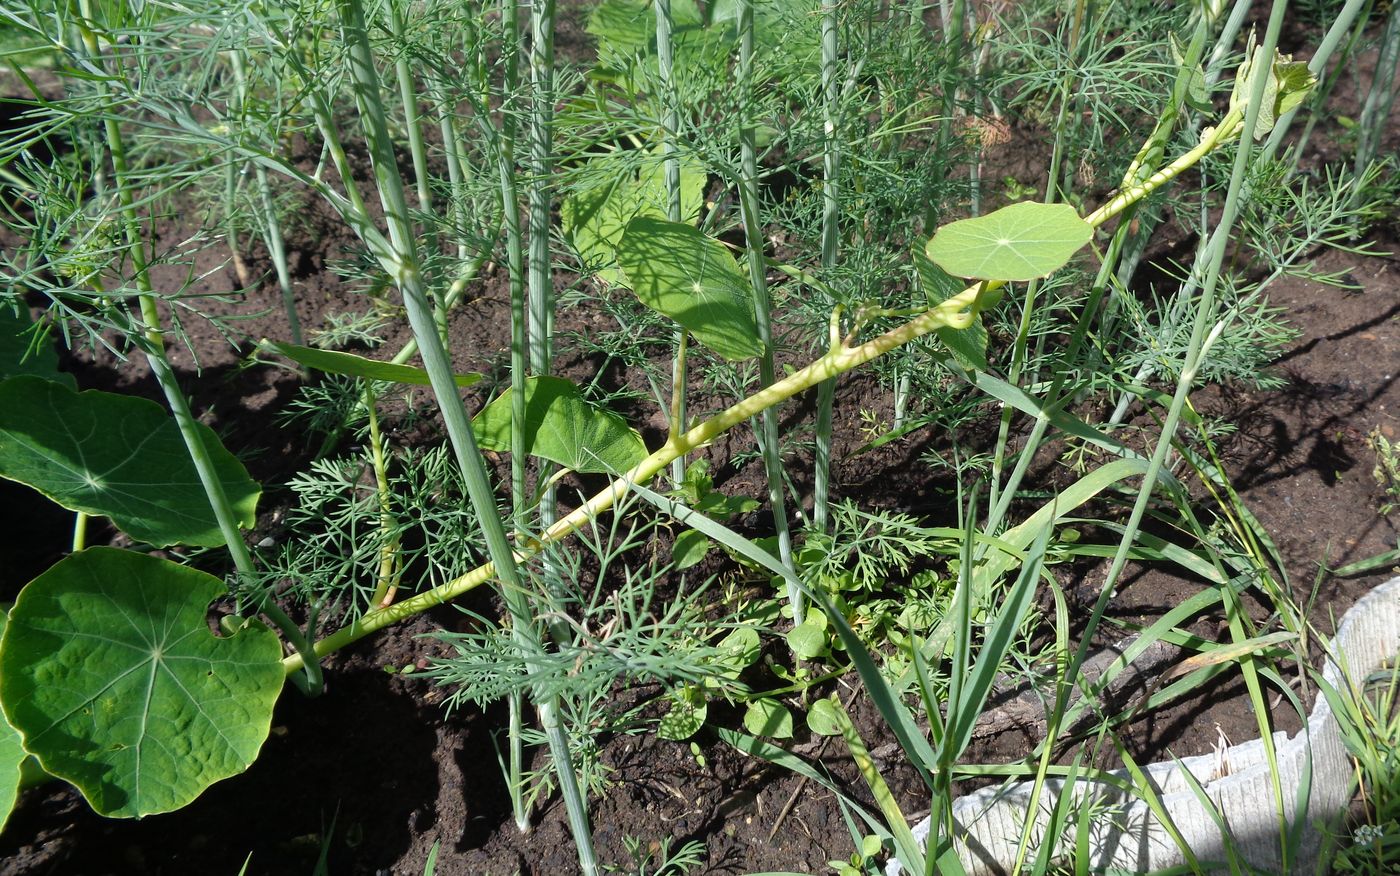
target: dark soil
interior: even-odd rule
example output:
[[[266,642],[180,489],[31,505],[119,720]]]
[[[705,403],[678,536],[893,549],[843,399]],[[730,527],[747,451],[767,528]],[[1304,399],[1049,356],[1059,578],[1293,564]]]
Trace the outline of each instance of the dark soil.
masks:
[[[74,790],[56,783],[26,791],[0,841],[0,874],[119,874],[236,873],[250,855],[249,874],[308,874],[325,849],[331,874],[418,874],[435,846],[438,874],[570,874],[578,864],[558,799],[548,800],[529,835],[514,829],[494,744],[505,725],[504,710],[444,712],[442,690],[400,669],[421,666],[446,646],[421,635],[459,626],[462,615],[446,607],[359,643],[328,662],[328,693],[313,702],[290,691],[283,697],[262,755],[244,775],[217,784],[185,810],[140,821],[111,821],[92,814]],[[1277,364],[1287,385],[1265,393],[1231,386],[1197,393],[1197,408],[1238,428],[1222,445],[1235,486],[1277,544],[1298,599],[1315,599],[1312,620],[1324,634],[1352,603],[1391,572],[1342,579],[1319,574],[1320,566],[1338,567],[1395,548],[1397,524],[1376,511],[1383,502],[1366,437],[1373,429],[1400,440],[1400,259],[1328,252],[1319,267],[1348,271],[1361,290],[1347,293],[1298,280],[1279,281],[1269,295],[1303,334]],[[625,863],[624,837],[704,842],[708,874],[774,870],[820,872],[852,851],[841,811],[831,794],[701,734],[698,751],[644,733],[601,740],[612,787],[591,805],[595,837],[605,862]],[[224,249],[202,252],[195,266],[201,307],[218,314],[259,314],[235,324],[247,338],[234,347],[199,318],[185,321],[199,363],[175,347],[175,362],[196,409],[270,489],[254,541],[276,528],[275,515],[286,497],[273,488],[306,463],[314,449],[299,433],[270,426],[270,417],[291,400],[299,380],[289,369],[246,366],[252,340],[287,336],[274,281],[266,279],[244,294]],[[941,438],[923,432],[859,456],[861,410],[889,411],[891,401],[871,377],[858,374],[842,381],[837,418],[836,486],[841,496],[939,519],[952,517],[947,481],[916,460]],[[1140,762],[1209,751],[1221,732],[1236,742],[1257,736],[1257,723],[1237,681],[1228,679],[1131,726],[1124,739]],[[70,516],[27,489],[1,482],[0,597],[7,597],[66,551]],[[309,329],[324,325],[328,315],[366,307],[325,266],[350,246],[319,205],[306,204],[293,255],[301,320]],[[457,369],[490,372],[505,360],[507,323],[503,269],[490,265],[450,328]],[[1137,568],[1120,587],[1110,614],[1128,623],[1148,621],[1204,586],[1157,568]],[[857,698],[852,713],[907,813],[920,814],[924,793],[869,705]],[[159,397],[143,362],[84,352],[66,360],[81,386]],[[791,749],[828,767],[858,800],[868,797],[839,746],[799,735]],[[991,762],[1020,758],[1029,742],[1011,729],[982,737],[968,759]],[[726,466],[732,448],[723,440],[710,451],[726,491],[757,494],[758,472]],[[1103,568],[1065,568],[1062,583],[1087,607],[1097,595]],[[181,241],[199,221],[194,215],[170,218],[161,238]],[[569,310],[560,328],[587,329],[594,315]],[[256,245],[242,256],[256,276],[270,267]],[[812,400],[803,398],[783,411],[789,424],[804,420]],[[1274,710],[1278,729],[1297,730],[1299,719],[1285,707]],[[1384,226],[1373,240],[1379,250],[1397,249]],[[580,374],[596,365],[580,358],[563,366]],[[659,422],[642,424],[648,442],[659,440]],[[1214,636],[1219,619],[1204,618],[1199,628]],[[407,337],[398,327],[387,348],[394,349]]]

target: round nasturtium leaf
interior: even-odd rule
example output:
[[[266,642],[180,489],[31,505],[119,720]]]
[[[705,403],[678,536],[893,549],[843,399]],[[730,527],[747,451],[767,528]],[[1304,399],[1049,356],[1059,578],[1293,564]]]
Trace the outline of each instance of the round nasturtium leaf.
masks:
[[[644,216],[629,221],[616,254],[628,286],[643,304],[663,314],[690,331],[696,340],[729,362],[757,357],[763,353],[755,321],[751,287],[747,277],[725,246],[692,226]]]
[[[21,767],[26,756],[19,733],[4,719],[3,713],[0,713],[0,830],[2,830],[16,801],[21,777]],[[7,615],[0,610],[0,638],[7,624]]]
[[[273,707],[285,681],[279,638],[256,621],[232,637],[215,637],[206,620],[207,606],[227,589],[214,576],[155,557],[98,546],[69,556],[27,585],[19,595],[0,643],[0,696],[6,717],[47,772],[78,787],[95,811],[110,817],[137,817],[181,808],[213,783],[244,771],[253,762],[270,730]]]
[[[822,736],[832,736],[839,735],[842,731],[842,721],[844,717],[838,704],[830,699],[820,699],[813,703],[809,710],[807,717],[807,723],[810,730],[815,734]]]
[[[566,195],[560,205],[562,229],[586,267],[594,271],[598,278],[609,284],[623,283],[624,279],[617,265],[616,250],[629,221],[639,216],[667,217],[668,197],[664,182],[664,168],[659,149],[655,149],[638,169],[620,155],[610,154],[591,158],[582,169],[587,179],[598,180]],[[704,167],[694,156],[684,155],[680,161],[681,220],[690,224],[697,220],[704,205],[704,193],[707,177]]]
[[[133,537],[158,546],[176,544],[219,546],[225,541],[176,422],[160,405],[145,399],[97,391],[75,392],[60,384],[31,377],[19,377],[0,383],[0,476],[33,487],[69,510],[106,516]],[[216,434],[204,424],[195,424],[241,526],[252,527],[260,490],[240,461],[225,449]]]
[[[525,445],[527,453],[552,461],[576,471],[615,474],[627,471],[647,456],[647,450],[639,434],[619,415],[588,403],[576,385],[562,377],[529,377],[526,382]],[[502,452],[511,451],[512,391],[507,390],[475,416],[472,426],[478,442],[486,449]]]
[[[983,216],[957,221],[939,228],[925,248],[929,259],[953,276],[985,280],[1024,281],[1046,276],[1063,266],[1092,237],[1093,229],[1070,205],[1020,202]]]

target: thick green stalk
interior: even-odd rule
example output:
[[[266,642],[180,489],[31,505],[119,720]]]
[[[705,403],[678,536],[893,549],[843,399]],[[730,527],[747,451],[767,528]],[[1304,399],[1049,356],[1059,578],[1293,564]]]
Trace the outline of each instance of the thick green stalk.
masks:
[[[109,115],[104,122],[104,131],[111,160],[112,183],[119,204],[125,241],[123,250],[130,261],[138,293],[139,313],[131,314],[132,328],[129,335],[142,351],[167,400],[243,585],[250,585],[256,580],[256,569],[238,525],[237,518],[199,432],[196,421],[167,357],[156,295],[148,273],[149,263],[135,200],[127,181],[129,170],[124,139],[116,116]],[[305,676],[294,676],[299,687],[311,696],[322,691],[322,673],[307,635],[268,597],[259,608],[283,633],[296,650]],[[82,20],[78,25],[89,62],[101,68],[106,67],[95,31],[91,0],[78,0]],[[110,100],[110,84],[101,81],[99,87]]]
[[[839,256],[839,218],[840,206],[838,180],[840,165],[840,148],[837,132],[840,92],[838,69],[838,6],[835,0],[824,0],[821,9],[821,76],[824,126],[821,247],[821,264],[824,273],[836,267]],[[835,387],[835,380],[818,385],[815,431],[816,442],[813,479],[813,527],[825,531],[829,513],[831,439]]]
[[[395,41],[395,75],[398,87],[398,95],[407,135],[410,155],[414,171],[415,191],[418,209],[423,215],[431,215],[433,206],[426,148],[421,125],[416,80],[407,48],[406,26],[400,6],[392,0],[387,3],[391,34]],[[438,334],[446,340],[447,335],[447,308],[445,300],[440,296],[433,301],[435,321]],[[441,288],[441,278],[435,276],[428,279],[430,288]],[[429,234],[429,240],[436,241],[437,234]]]
[[[514,640],[526,658],[543,653],[528,591],[516,564],[505,524],[498,510],[493,486],[457,389],[448,353],[436,330],[411,231],[402,181],[399,177],[384,112],[377,75],[359,0],[337,0],[361,122],[370,148],[376,182],[397,261],[392,275],[402,294],[410,325],[416,338],[471,503],[475,511],[510,616]],[[573,770],[563,738],[564,758],[554,758],[580,859],[580,865],[586,876],[595,876],[599,871],[587,826],[586,804],[580,794],[567,794],[569,787],[578,788],[563,775]],[[548,696],[539,707],[557,709],[557,696]]]
[[[741,163],[738,190],[741,215],[745,233],[747,265],[755,303],[755,321],[763,351],[759,362],[760,388],[770,387],[775,379],[775,371],[770,302],[763,251],[764,241],[758,210],[757,164],[754,125],[746,112],[740,120],[739,132]],[[794,569],[791,533],[788,525],[776,407],[769,407],[760,415],[761,428],[755,429],[765,468],[769,501],[779,548],[779,557],[785,568]],[[747,108],[752,88],[754,56],[754,31],[753,0],[739,0],[739,27],[741,39],[738,73],[738,84],[742,97],[741,106]],[[787,593],[795,624],[802,624],[805,614],[804,597],[800,590],[788,584]]]
[[[1359,136],[1353,168],[1353,178],[1361,179],[1375,158],[1382,139],[1387,130],[1387,123],[1395,96],[1395,84],[1397,61],[1400,57],[1400,6],[1392,4],[1382,38],[1374,76],[1358,122]],[[1358,185],[1353,195],[1352,206],[1359,205],[1363,192]]]
[[[671,5],[669,0],[655,0],[655,27],[662,112],[663,177],[666,196],[666,215],[670,222],[681,222],[681,204],[677,101],[675,92]],[[684,432],[686,420],[687,345],[685,328],[679,328],[675,333],[669,425],[670,434]],[[671,477],[674,486],[679,487],[684,481],[685,459],[681,457],[672,462]]]
[[[554,82],[554,0],[537,0],[532,7],[530,61],[532,100],[530,115],[530,183],[528,192],[529,284],[529,348],[532,373],[540,377],[550,373],[552,358],[552,337],[554,301],[549,247],[551,191]]]
[[[505,44],[502,48],[504,109],[498,136],[497,160],[506,238],[511,320],[511,510],[519,533],[524,531],[527,502],[527,457],[524,425],[526,416],[525,395],[528,370],[527,310],[524,242],[521,232],[519,201],[515,172],[516,121],[513,107],[508,105],[519,92],[520,33],[517,0],[503,0],[502,9]],[[524,793],[523,701],[521,691],[515,690],[509,695],[508,784],[516,826],[523,833],[529,830],[529,809]],[[487,125],[486,118],[480,118],[481,125]]]
[[[296,307],[296,303],[285,246],[285,240],[277,214],[267,170],[261,164],[254,164],[254,170],[261,212],[259,218],[263,228],[263,235],[277,278],[284,309],[293,343],[304,345],[303,333]],[[242,49],[230,52],[231,64],[235,84],[236,110],[240,109],[246,99],[246,77],[244,55]],[[230,172],[236,172],[237,165],[230,163]]]

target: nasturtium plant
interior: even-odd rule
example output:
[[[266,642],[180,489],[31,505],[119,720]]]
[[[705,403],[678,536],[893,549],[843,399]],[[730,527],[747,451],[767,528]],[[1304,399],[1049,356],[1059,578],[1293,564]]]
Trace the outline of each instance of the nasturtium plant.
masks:
[[[189,803],[212,783],[244,771],[254,759],[270,731],[273,707],[286,680],[279,637],[257,621],[246,621],[236,634],[223,638],[212,633],[205,613],[210,602],[227,592],[223,582],[206,573],[143,554],[97,546],[71,555],[29,583],[19,594],[0,643],[0,696],[6,717],[46,772],[76,785],[96,812],[112,817],[136,817],[174,810]]]
[[[707,348],[730,362],[759,357],[763,351],[755,324],[752,290],[747,277],[725,246],[692,226],[643,216],[629,222],[618,248],[618,261],[626,281],[641,302],[677,322]]]
[[[563,198],[560,205],[561,227],[586,267],[596,272],[597,278],[612,284],[623,283],[623,276],[617,265],[617,248],[628,223],[639,216],[666,217],[668,205],[664,181],[664,164],[655,150],[639,169],[628,163],[628,155],[612,154],[595,157],[586,162],[580,172],[585,178],[598,181],[581,187]],[[702,164],[691,155],[680,158],[680,197],[682,222],[693,223],[698,220],[703,206],[707,176]]]
[[[926,256],[952,276],[991,281],[1025,281],[1044,277],[1064,266],[1074,254],[1091,239],[1094,230],[1070,205],[1020,202],[982,216],[957,221],[939,228],[926,247]]]
[[[691,529],[680,533],[675,540],[672,551],[672,559],[678,571],[682,571],[700,563],[708,553],[710,548],[710,542],[707,536],[696,530]]]
[[[1253,132],[1254,139],[1259,140],[1271,132],[1279,117],[1298,107],[1316,83],[1315,77],[1304,62],[1293,62],[1291,56],[1276,52],[1268,65],[1261,65],[1262,53],[1255,50],[1252,36],[1247,46],[1245,61],[1238,67],[1229,105],[1231,110],[1244,111],[1259,75],[1267,77]]]
[[[758,501],[746,496],[731,496],[715,489],[713,479],[709,474],[709,464],[707,460],[697,459],[687,465],[680,487],[675,493],[692,509],[716,521],[725,522],[736,515],[754,511],[761,507]],[[679,534],[673,547],[672,556],[679,569],[689,568],[701,562],[708,553],[712,544],[709,537],[692,528]]]
[[[615,474],[627,471],[647,456],[647,450],[639,434],[616,414],[595,406],[586,400],[576,385],[563,378],[544,376],[528,378],[526,382],[525,443],[527,452],[577,471]],[[507,453],[511,448],[512,391],[508,389],[481,411],[473,421],[473,429],[482,448]]]
[[[36,328],[30,319],[27,308],[0,305],[0,380],[23,375],[29,375],[59,382],[70,388],[77,388],[72,375],[58,371],[58,357],[53,344],[45,339],[35,335]]]
[[[0,830],[2,830],[17,798],[22,772],[22,765],[27,755],[23,748],[20,735],[5,719],[3,713],[0,713]],[[0,610],[0,639],[7,625],[8,615]]]
[[[91,390],[78,393],[57,382],[31,377],[18,377],[0,383],[0,476],[33,487],[67,509],[108,517],[130,536],[157,546],[176,544],[219,546],[225,541],[176,421],[159,405],[145,399]],[[252,527],[260,489],[237,458],[225,449],[213,430],[196,422],[196,428],[240,525]]]
[[[793,627],[785,636],[786,641],[795,656],[801,660],[811,660],[819,658],[827,652],[828,636],[823,619],[817,611],[811,611],[804,622]]]
[[[598,65],[589,73],[592,79],[610,83],[630,93],[641,94],[646,91],[648,73],[654,76],[657,55],[655,5],[649,0],[603,0],[590,17],[585,30],[598,41]],[[697,80],[708,79],[715,80],[727,71],[726,58],[737,41],[731,28],[705,27],[702,15],[695,0],[671,0],[670,9],[674,76],[683,83],[682,88]]]
[[[300,364],[319,371],[373,380],[411,385],[430,386],[431,382],[425,369],[378,360],[344,352],[327,350],[288,343],[264,341],[263,345]],[[476,373],[454,374],[454,380],[459,387],[469,387],[483,379],[483,375]]]
[[[839,705],[834,699],[824,698],[818,700],[811,705],[807,715],[807,724],[810,731],[819,736],[833,736],[841,734],[842,717]]]
[[[962,329],[943,327],[935,329],[935,335],[964,369],[985,371],[988,367],[986,352],[988,341],[988,334],[979,314],[973,318],[971,325]],[[965,281],[952,276],[928,258],[922,247],[916,244],[911,253],[921,288],[929,306],[933,307],[962,292],[966,286]]]
[[[681,741],[695,734],[703,725],[708,715],[708,694],[718,683],[711,677],[699,683],[686,683],[671,691],[667,696],[669,707],[658,726],[658,736],[673,741]],[[757,632],[752,626],[739,626],[732,630],[718,643],[717,652],[712,659],[717,676],[735,681],[745,669],[757,661],[761,652],[761,643]]]

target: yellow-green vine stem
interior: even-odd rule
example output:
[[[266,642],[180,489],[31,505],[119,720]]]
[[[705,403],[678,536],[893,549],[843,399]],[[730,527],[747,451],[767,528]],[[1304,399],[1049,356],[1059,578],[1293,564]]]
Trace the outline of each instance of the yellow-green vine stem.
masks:
[[[363,399],[369,422],[371,463],[375,476],[377,497],[379,502],[381,535],[384,541],[380,548],[380,563],[374,592],[370,602],[371,608],[382,608],[392,603],[397,589],[399,558],[399,540],[395,534],[396,526],[392,511],[392,495],[387,478],[387,465],[383,449],[383,442],[377,416],[377,401],[371,381],[365,379]]]
[[[744,115],[740,121],[740,176],[737,187],[746,244],[746,260],[755,303],[755,323],[763,353],[759,361],[760,388],[774,384],[776,372],[772,339],[771,310],[763,251],[764,239],[758,213],[758,180],[754,122],[748,116],[748,101],[740,101]],[[779,548],[779,557],[786,569],[794,569],[791,533],[788,524],[776,407],[763,410],[756,432],[766,474],[769,501]],[[755,46],[753,0],[740,0],[739,11],[740,51],[737,75],[741,91],[746,98],[752,86]],[[806,616],[803,592],[789,584],[786,592],[792,610],[794,624],[801,624]]]

